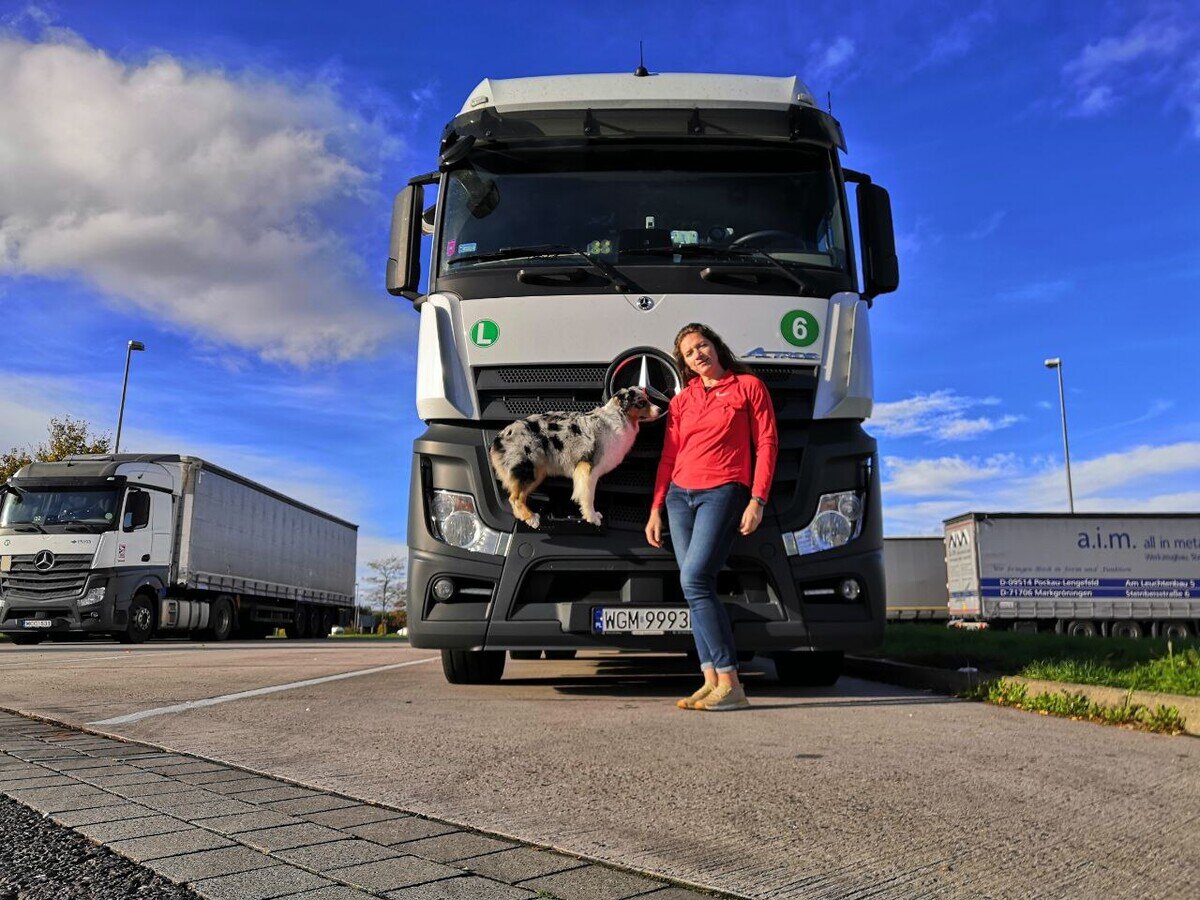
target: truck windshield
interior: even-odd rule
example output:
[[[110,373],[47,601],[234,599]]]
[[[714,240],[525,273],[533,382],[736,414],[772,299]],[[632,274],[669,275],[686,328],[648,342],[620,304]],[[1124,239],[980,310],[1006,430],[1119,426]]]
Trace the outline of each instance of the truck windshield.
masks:
[[[116,527],[120,504],[121,491],[109,489],[73,489],[67,490],[41,489],[24,489],[17,493],[10,490],[4,494],[0,515],[0,527],[22,530],[20,526],[37,526],[32,530],[53,531],[88,531],[97,532],[111,530]]]
[[[707,257],[728,262],[739,255],[720,250],[761,250],[789,268],[845,271],[847,264],[846,230],[830,152],[816,147],[725,148],[712,146],[692,148],[580,149],[517,153],[483,150],[472,155],[469,167],[453,170],[445,181],[439,258],[441,275],[482,267],[564,265],[564,258],[551,255],[528,257],[504,252],[510,248],[568,245],[620,266],[695,265]],[[671,249],[690,245],[689,251],[672,255]]]

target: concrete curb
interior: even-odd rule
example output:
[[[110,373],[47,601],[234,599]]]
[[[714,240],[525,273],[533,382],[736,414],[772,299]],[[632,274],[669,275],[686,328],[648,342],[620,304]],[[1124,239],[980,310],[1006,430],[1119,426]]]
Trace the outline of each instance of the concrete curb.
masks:
[[[919,689],[927,689],[946,694],[958,694],[984,682],[1001,678],[1025,685],[1031,694],[1067,692],[1081,694],[1094,702],[1119,706],[1127,702],[1144,705],[1152,710],[1157,706],[1174,706],[1184,719],[1184,732],[1190,735],[1200,736],[1200,697],[1136,690],[1131,692],[1122,688],[1034,679],[985,671],[967,672],[908,664],[885,659],[846,656],[844,670],[846,675]]]

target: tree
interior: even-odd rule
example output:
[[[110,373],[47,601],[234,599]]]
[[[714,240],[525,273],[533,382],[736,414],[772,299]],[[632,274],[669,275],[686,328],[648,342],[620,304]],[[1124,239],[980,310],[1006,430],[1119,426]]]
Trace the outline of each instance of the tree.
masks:
[[[71,455],[82,454],[104,454],[111,450],[111,436],[107,433],[92,434],[90,423],[65,415],[61,418],[51,417],[48,426],[48,440],[41,444],[22,449],[14,447],[0,455],[0,482],[7,481],[17,470],[33,461],[59,461]]]
[[[390,626],[401,627],[406,622],[407,580],[406,574],[407,560],[399,556],[392,556],[369,562],[367,566],[374,573],[366,577],[366,582],[371,586],[366,597],[372,608],[379,610],[381,619],[388,621]]]

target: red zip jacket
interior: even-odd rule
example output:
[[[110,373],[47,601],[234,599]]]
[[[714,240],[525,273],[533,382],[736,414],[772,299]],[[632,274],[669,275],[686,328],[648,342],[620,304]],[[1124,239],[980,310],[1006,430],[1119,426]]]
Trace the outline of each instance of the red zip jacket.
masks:
[[[763,382],[753,375],[728,372],[715,386],[706,390],[700,377],[693,378],[685,389],[670,400],[666,435],[657,474],[652,507],[662,507],[670,483],[692,490],[711,488],[736,481],[751,488],[751,495],[766,500],[772,483],[778,450],[777,428],[771,399]]]

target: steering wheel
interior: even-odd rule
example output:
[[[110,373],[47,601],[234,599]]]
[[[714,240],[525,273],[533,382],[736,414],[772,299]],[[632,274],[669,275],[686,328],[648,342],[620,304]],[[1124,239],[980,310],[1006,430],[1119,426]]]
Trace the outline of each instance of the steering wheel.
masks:
[[[796,234],[778,229],[765,229],[767,230],[754,231],[741,236],[732,241],[729,246],[743,246],[759,239],[774,238],[781,238],[786,239],[791,242],[795,242]]]

